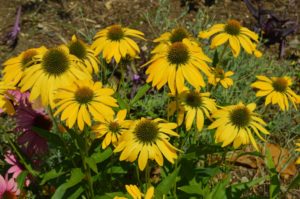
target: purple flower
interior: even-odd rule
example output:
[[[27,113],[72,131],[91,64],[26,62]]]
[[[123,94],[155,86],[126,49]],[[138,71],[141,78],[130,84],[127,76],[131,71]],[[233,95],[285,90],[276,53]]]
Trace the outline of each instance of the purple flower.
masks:
[[[4,42],[10,46],[10,47],[15,48],[18,42],[18,36],[21,29],[20,26],[21,9],[21,7],[19,7],[17,13],[14,25],[11,31],[11,32],[8,33],[6,42]]]
[[[18,138],[17,140],[24,152],[30,157],[34,155],[41,155],[45,154],[48,150],[48,144],[46,139],[42,137],[36,132],[33,129],[33,127],[37,127],[48,131],[52,128],[52,123],[48,116],[41,110],[35,110],[29,105],[23,104],[25,103],[20,103],[20,104],[16,110],[16,118],[17,126],[16,130],[22,132],[22,133]]]

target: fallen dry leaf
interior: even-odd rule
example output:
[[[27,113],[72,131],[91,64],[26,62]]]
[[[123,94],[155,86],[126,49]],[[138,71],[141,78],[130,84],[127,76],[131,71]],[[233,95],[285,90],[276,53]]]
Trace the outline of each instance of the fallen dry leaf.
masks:
[[[297,171],[297,169],[294,161],[289,162],[291,155],[287,149],[283,148],[276,144],[267,143],[266,142],[265,147],[261,147],[260,146],[262,155],[264,156],[267,148],[270,152],[277,171],[278,172],[280,173],[281,177],[287,179],[291,177],[296,175]],[[264,167],[264,160],[260,157],[255,156],[250,154],[240,156],[238,155],[242,152],[234,152],[229,159],[230,162],[234,162],[234,164],[238,166],[242,166],[248,168],[257,169],[263,167]],[[243,152],[255,152],[255,149],[250,146],[245,148]],[[287,166],[285,165],[288,164]]]

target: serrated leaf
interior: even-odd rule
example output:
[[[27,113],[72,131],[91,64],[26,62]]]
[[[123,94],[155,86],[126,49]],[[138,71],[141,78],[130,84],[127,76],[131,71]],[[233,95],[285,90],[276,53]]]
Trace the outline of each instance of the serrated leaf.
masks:
[[[156,191],[155,194],[156,194],[158,198],[162,198],[164,194],[165,195],[166,195],[174,185],[176,181],[176,178],[180,170],[180,167],[179,167],[176,169],[170,174],[156,187]]]
[[[43,174],[43,178],[40,184],[40,185],[44,185],[47,181],[54,179],[64,174],[65,172],[62,171],[62,167],[58,172],[54,169],[53,169],[48,172]]]
[[[134,104],[135,103],[146,94],[146,92],[152,87],[148,84],[146,84],[144,85],[138,89],[137,93],[136,94],[132,100],[131,99],[130,104]]]
[[[81,182],[85,175],[82,172],[80,168],[75,168],[71,170],[71,175],[69,180],[65,183],[60,185],[56,190],[53,196],[52,195],[52,199],[59,199],[63,198],[64,195],[67,190],[68,189],[76,185]]]

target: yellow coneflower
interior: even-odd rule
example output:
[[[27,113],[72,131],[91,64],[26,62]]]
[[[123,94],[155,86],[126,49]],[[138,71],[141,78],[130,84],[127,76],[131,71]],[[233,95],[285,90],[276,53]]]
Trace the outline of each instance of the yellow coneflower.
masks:
[[[135,37],[144,40],[144,34],[137,30],[127,28],[120,25],[112,25],[96,33],[92,47],[95,50],[96,54],[102,53],[103,56],[106,60],[108,64],[113,57],[118,64],[122,58],[126,58],[126,56],[133,58],[137,57],[140,50],[138,46],[135,41],[129,37]]]
[[[215,138],[217,142],[223,142],[222,147],[225,147],[233,142],[233,147],[237,148],[241,145],[249,144],[251,142],[255,149],[259,150],[256,142],[253,136],[251,131],[254,131],[257,136],[262,140],[265,140],[259,133],[259,131],[265,134],[270,134],[264,127],[266,124],[257,114],[253,112],[256,108],[256,104],[252,103],[247,105],[242,104],[244,103],[238,103],[240,104],[227,106],[219,110],[215,111],[212,115],[212,117],[217,119],[207,128],[212,129],[217,128],[215,134]]]
[[[72,38],[71,42],[67,45],[69,49],[70,53],[78,58],[78,62],[77,60],[76,63],[83,67],[87,69],[90,74],[99,72],[99,65],[98,67],[99,61],[95,55],[95,54],[94,50],[91,49],[89,45],[78,39],[77,38],[74,34],[72,37]]]
[[[56,102],[55,106],[57,109],[54,115],[56,116],[61,113],[61,120],[66,120],[66,123],[69,128],[72,128],[76,121],[78,126],[80,130],[83,130],[85,125],[91,126],[92,120],[90,115],[92,115],[94,120],[105,120],[102,118],[110,117],[115,114],[111,107],[116,107],[118,106],[115,99],[112,96],[114,92],[111,88],[103,88],[101,82],[97,82],[95,83],[91,80],[82,80],[80,81],[76,81],[69,86],[62,87],[57,90],[55,101]]]
[[[15,87],[11,85],[6,82],[2,82],[1,80],[0,85],[0,107],[2,110],[10,115],[12,115],[16,112],[15,111],[14,107],[10,100],[13,100],[11,96],[6,92],[9,90],[15,90]]]
[[[199,33],[199,37],[202,38],[209,38],[212,36],[214,36],[211,43],[211,48],[214,48],[227,42],[228,41],[230,45],[234,57],[236,57],[240,54],[241,45],[248,54],[253,54],[257,57],[261,57],[261,52],[259,52],[256,48],[256,46],[258,42],[258,35],[247,28],[241,26],[241,24],[236,20],[231,19],[225,24],[216,24],[211,27],[208,31],[203,31]]]
[[[219,82],[224,88],[228,88],[233,85],[233,80],[229,77],[231,76],[235,73],[231,71],[229,71],[225,72],[224,70],[218,67],[212,69],[212,76],[211,74],[208,78],[208,83],[213,84],[211,85],[216,86]]]
[[[61,47],[49,49],[40,54],[35,56],[35,64],[33,65],[24,72],[24,76],[20,83],[21,89],[21,93],[31,88],[30,96],[30,100],[34,100],[40,96],[44,107],[50,104],[52,108],[54,105],[53,100],[54,96],[54,92],[57,88],[71,84],[73,81],[77,81],[79,79],[91,79],[91,75],[86,72],[81,70],[75,63],[77,58],[69,53],[68,47],[64,46],[59,46]]]
[[[163,155],[169,162],[174,163],[174,161],[177,157],[177,149],[169,143],[169,135],[174,136],[180,136],[172,130],[177,127],[177,123],[168,123],[163,120],[159,118],[153,120],[144,118],[140,118],[142,119],[135,121],[130,130],[123,133],[120,139],[120,142],[115,149],[114,152],[121,152],[120,159],[121,161],[125,160],[127,161],[134,162],[138,157],[138,165],[140,170],[144,170],[146,166],[149,159],[154,160],[161,166],[163,165]]]
[[[127,191],[133,199],[153,199],[154,197],[154,187],[152,186],[148,188],[145,194],[142,193],[136,185],[125,185],[125,187]],[[120,197],[116,196],[116,197],[113,198],[116,199],[129,199],[125,197]]]
[[[257,89],[259,89],[256,94],[257,97],[266,96],[265,102],[265,106],[271,103],[274,104],[278,104],[280,108],[284,111],[289,109],[289,100],[293,105],[297,110],[296,103],[300,100],[300,96],[295,93],[295,92],[291,90],[290,86],[292,85],[292,81],[290,77],[286,76],[282,77],[273,77],[269,78],[265,76],[257,76],[258,81],[255,82],[250,86]]]
[[[4,67],[3,72],[3,79],[4,81],[9,83],[14,86],[16,86],[20,81],[24,75],[24,71],[31,66],[35,64],[33,57],[39,54],[40,54],[44,53],[47,49],[45,47],[42,47],[38,48],[32,48],[25,51],[21,53],[16,57],[11,58],[4,62],[3,67]]]
[[[98,124],[93,127],[93,131],[96,135],[98,137],[102,137],[106,136],[102,142],[102,148],[104,149],[109,145],[112,143],[115,147],[119,140],[121,135],[126,131],[127,131],[132,123],[133,122],[129,120],[125,120],[127,112],[126,108],[125,110],[120,110],[115,117],[111,115],[105,118],[99,118],[99,120],[100,124]]]
[[[207,93],[200,93],[199,91],[195,90],[193,91],[186,91],[180,94],[181,102],[186,112],[185,121],[186,130],[188,131],[190,130],[195,119],[196,119],[196,126],[198,131],[200,131],[203,129],[204,121],[204,115],[209,118],[211,113],[217,110],[216,104],[214,99],[209,98],[210,94],[211,93],[205,92]]]
[[[160,51],[162,47],[163,49],[165,45],[161,44],[166,42],[171,43],[171,44],[177,42],[181,42],[186,38],[193,42],[197,45],[197,43],[190,33],[184,28],[180,27],[179,27],[174,29],[170,31],[172,32],[166,32],[161,35],[158,38],[154,39],[154,42],[159,42],[160,44],[157,45],[151,53],[155,53]]]
[[[159,89],[167,83],[170,89],[172,94],[183,92],[185,84],[184,84],[186,79],[194,88],[198,89],[205,86],[205,83],[201,74],[199,70],[201,70],[204,74],[209,75],[210,73],[210,69],[206,62],[211,62],[211,59],[206,56],[198,45],[194,45],[191,41],[184,38],[182,42],[176,42],[172,44],[165,43],[163,48],[159,52],[155,53],[151,60],[144,65],[149,65],[145,73],[148,74],[147,82],[152,82],[152,86]]]

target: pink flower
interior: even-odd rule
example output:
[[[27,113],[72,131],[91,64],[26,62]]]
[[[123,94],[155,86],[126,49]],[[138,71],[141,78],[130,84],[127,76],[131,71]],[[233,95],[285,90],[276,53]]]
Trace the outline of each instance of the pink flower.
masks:
[[[22,134],[17,138],[18,142],[22,147],[23,151],[29,156],[37,155],[41,155],[45,154],[48,150],[48,144],[46,139],[42,137],[37,133],[33,130],[33,127],[37,127],[48,131],[52,128],[52,122],[46,114],[41,110],[35,110],[31,107],[30,103],[29,105],[22,103],[20,103],[20,104],[16,110],[16,118],[17,126],[16,130],[22,132]]]
[[[17,161],[15,156],[10,152],[12,151],[7,151],[5,155],[4,154],[5,160],[8,164],[13,165],[8,169],[7,174],[12,174],[12,178],[16,179],[23,170],[24,170],[22,165]],[[28,177],[26,177],[25,183],[26,184],[24,185],[28,187],[30,183],[30,181]]]
[[[8,176],[6,175],[4,179],[2,175],[0,175],[0,198],[3,199],[17,199],[17,197],[20,193],[20,189],[19,191],[18,187],[17,183],[16,183],[14,178],[12,178],[8,180]]]

